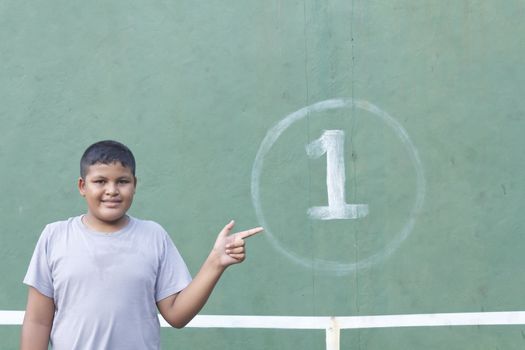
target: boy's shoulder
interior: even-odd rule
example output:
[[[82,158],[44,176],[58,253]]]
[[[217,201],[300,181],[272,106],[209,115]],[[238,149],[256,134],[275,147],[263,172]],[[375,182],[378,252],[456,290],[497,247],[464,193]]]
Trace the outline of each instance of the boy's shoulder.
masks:
[[[77,217],[72,217],[67,219],[53,222],[47,224],[43,229],[39,237],[39,242],[46,244],[53,244],[58,241],[62,241],[68,237],[74,222]]]
[[[140,226],[148,228],[152,230],[165,231],[165,230],[160,224],[155,221],[152,220],[142,219],[130,216],[130,219]]]
[[[133,222],[133,227],[142,232],[147,232],[147,233],[156,237],[164,241],[170,239],[170,235],[164,227],[156,221],[144,219],[139,219],[134,217],[130,217]]]
[[[71,217],[66,219],[53,222],[47,224],[44,229],[43,233],[54,234],[57,232],[69,230],[67,229],[72,226],[75,220],[80,220],[80,216],[75,216],[77,217]]]

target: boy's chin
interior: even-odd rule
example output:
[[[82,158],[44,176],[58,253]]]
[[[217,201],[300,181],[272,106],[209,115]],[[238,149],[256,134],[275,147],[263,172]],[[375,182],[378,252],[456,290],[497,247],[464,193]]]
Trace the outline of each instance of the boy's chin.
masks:
[[[108,224],[117,224],[121,223],[126,220],[126,215],[124,214],[125,215],[116,216],[112,216],[105,218],[104,222]]]
[[[102,213],[98,215],[93,215],[96,219],[98,221],[101,223],[108,225],[116,225],[120,224],[124,220],[126,220],[126,213]]]

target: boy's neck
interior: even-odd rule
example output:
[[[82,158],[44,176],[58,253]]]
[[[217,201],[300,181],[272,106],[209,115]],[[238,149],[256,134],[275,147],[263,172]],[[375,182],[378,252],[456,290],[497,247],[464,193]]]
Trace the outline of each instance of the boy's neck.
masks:
[[[90,229],[94,231],[110,234],[118,231],[125,227],[128,223],[130,219],[126,214],[115,222],[108,222],[102,221],[98,219],[89,212],[81,217],[82,223]]]

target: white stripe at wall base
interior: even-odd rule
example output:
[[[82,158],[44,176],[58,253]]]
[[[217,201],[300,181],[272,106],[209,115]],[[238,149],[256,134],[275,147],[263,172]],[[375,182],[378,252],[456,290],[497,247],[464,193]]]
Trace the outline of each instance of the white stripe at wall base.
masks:
[[[393,315],[365,316],[333,317],[285,316],[243,316],[221,315],[198,315],[186,326],[192,328],[255,328],[278,329],[331,329],[335,325],[339,329],[387,328],[408,327],[464,326],[491,325],[525,325],[525,311],[513,311],[509,312],[452,313]],[[21,325],[23,321],[24,311],[11,311],[5,310],[0,312],[0,325]],[[163,319],[159,314],[162,327],[171,327]]]

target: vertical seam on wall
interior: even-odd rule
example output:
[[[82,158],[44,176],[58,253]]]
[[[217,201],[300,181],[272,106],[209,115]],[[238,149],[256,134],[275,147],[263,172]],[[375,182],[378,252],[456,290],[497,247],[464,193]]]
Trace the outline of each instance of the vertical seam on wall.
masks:
[[[355,150],[354,145],[354,135],[356,122],[355,103],[355,92],[354,75],[355,71],[354,38],[354,0],[352,0],[351,3],[350,26],[351,46],[351,98],[352,102],[351,115],[351,129],[349,142],[350,142],[351,157],[353,177],[352,182],[352,192],[353,202],[356,202],[357,196],[357,176],[356,163],[354,155]],[[356,313],[360,315],[359,298],[359,270],[356,268],[355,275],[355,303]],[[356,263],[359,261],[359,241],[358,228],[354,228],[355,259]],[[358,349],[361,349],[361,332],[358,328],[357,333],[358,343]]]
[[[305,89],[305,105],[309,106],[309,91],[308,68],[308,55],[307,32],[306,2],[307,0],[303,0],[303,19],[304,55],[304,67]],[[314,258],[315,254],[314,250],[315,246],[313,236],[313,231],[311,221],[308,225],[310,242],[312,242],[311,249],[311,272],[312,304],[312,314],[316,316],[315,287],[315,267]],[[311,161],[309,157],[307,160],[308,166],[308,183],[307,196],[308,208],[311,204]],[[307,145],[310,141],[310,117],[307,113],[306,118],[307,129],[306,131]]]

